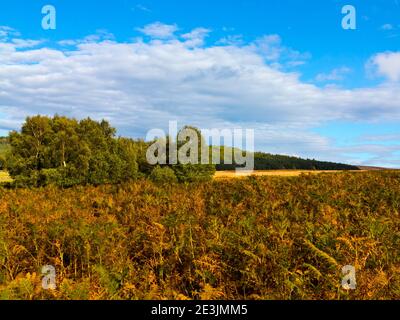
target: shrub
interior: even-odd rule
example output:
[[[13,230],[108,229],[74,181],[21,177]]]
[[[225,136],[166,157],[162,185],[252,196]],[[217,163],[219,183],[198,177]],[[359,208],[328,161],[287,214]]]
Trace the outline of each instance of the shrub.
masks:
[[[216,170],[214,165],[193,165],[191,164],[183,165],[178,165],[172,166],[172,167],[179,182],[202,182],[211,181],[214,175]]]
[[[38,179],[39,179],[38,184],[39,185],[43,186],[50,185],[62,186],[63,184],[63,177],[61,172],[57,169],[43,169],[40,173]]]
[[[155,182],[168,183],[172,183],[177,182],[177,178],[175,174],[174,170],[168,167],[164,167],[156,166],[152,171],[150,175],[150,179]]]

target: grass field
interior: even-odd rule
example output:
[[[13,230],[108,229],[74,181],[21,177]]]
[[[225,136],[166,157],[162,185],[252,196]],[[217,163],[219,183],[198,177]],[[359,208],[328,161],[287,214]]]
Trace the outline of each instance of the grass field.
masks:
[[[302,174],[316,174],[327,173],[329,174],[341,172],[343,171],[331,170],[322,171],[316,170],[312,170],[314,171],[308,170],[268,170],[266,171],[240,172],[230,171],[217,171],[214,176],[215,179],[223,179],[240,178],[250,176],[269,176],[292,177],[299,176]],[[4,171],[0,171],[0,183],[5,182],[11,182],[12,180],[8,173]],[[363,172],[368,170],[353,171],[356,172]]]
[[[316,170],[269,170],[265,171],[242,172],[228,171],[216,171],[214,178],[217,179],[222,179],[241,178],[249,176],[271,176],[290,177],[294,177],[299,176],[303,174],[316,174],[327,173],[329,174],[342,172],[343,171],[331,170],[322,171]],[[12,180],[8,173],[4,171],[0,171],[0,183],[5,182],[11,182]],[[364,172],[370,170],[360,170],[355,172]]]
[[[294,177],[299,176],[303,174],[313,174],[311,175],[320,174],[324,174],[322,173],[330,174],[343,172],[344,171],[332,170],[321,170],[323,171],[317,170],[268,170],[264,171],[243,172],[227,171],[217,171],[214,176],[215,179],[222,179],[241,178],[249,176],[266,176],[289,177]],[[4,171],[0,171],[0,183],[5,182],[11,182],[12,180],[8,173]],[[357,171],[346,171],[349,172],[354,172],[359,173],[371,170],[359,170]]]
[[[218,171],[213,178],[218,179],[237,178],[249,176],[273,176],[292,177],[299,176],[302,174],[310,174],[333,173],[338,173],[343,171],[333,170],[267,170],[263,171],[242,172],[230,171]],[[356,171],[349,171],[352,172],[362,172],[367,170],[358,170]]]

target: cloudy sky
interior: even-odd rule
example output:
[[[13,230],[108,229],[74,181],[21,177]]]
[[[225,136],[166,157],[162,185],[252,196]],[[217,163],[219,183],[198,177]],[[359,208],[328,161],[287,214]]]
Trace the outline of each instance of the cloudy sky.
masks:
[[[26,116],[38,114],[52,115],[56,113],[81,118],[89,116],[96,119],[106,118],[117,128],[120,135],[142,137],[152,128],[168,128],[168,120],[210,129],[238,128],[255,129],[255,148],[262,151],[350,163],[394,167],[400,167],[400,0],[364,1],[227,0],[209,1],[157,0],[70,1],[2,0],[0,6],[0,135],[6,135],[9,130],[18,129]],[[342,6],[351,4],[356,8],[357,30],[342,29]],[[42,29],[42,7],[48,3],[56,8],[56,30]]]

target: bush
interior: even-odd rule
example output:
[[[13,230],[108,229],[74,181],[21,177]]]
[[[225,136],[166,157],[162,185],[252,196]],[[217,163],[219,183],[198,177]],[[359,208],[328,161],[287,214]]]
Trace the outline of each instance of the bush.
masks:
[[[38,184],[42,186],[51,185],[63,186],[63,177],[61,172],[57,169],[42,169],[44,170],[40,171]]]
[[[177,178],[174,171],[170,168],[168,167],[164,167],[156,166],[152,171],[150,175],[150,179],[155,182],[168,183],[172,183],[177,182]]]
[[[172,167],[179,182],[202,182],[211,181],[214,175],[216,170],[214,165],[196,165],[189,164],[185,165],[177,165]]]

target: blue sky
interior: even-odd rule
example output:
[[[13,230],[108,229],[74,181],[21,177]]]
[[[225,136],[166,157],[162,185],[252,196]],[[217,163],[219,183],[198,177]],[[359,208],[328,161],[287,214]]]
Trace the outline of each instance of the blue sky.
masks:
[[[46,1],[2,0],[0,14],[0,122],[0,135],[17,128],[26,115],[59,113],[79,117],[108,118],[124,135],[143,136],[149,129],[168,126],[169,119],[205,127],[242,127],[256,129],[256,149],[269,152],[290,154],[327,160],[395,167],[400,167],[400,0],[367,1],[232,0],[204,1],[135,1],[125,0],[103,1]],[[57,30],[43,30],[41,8],[49,3],[57,9]],[[356,7],[357,30],[344,30],[341,25],[343,15],[340,11],[345,4]]]

